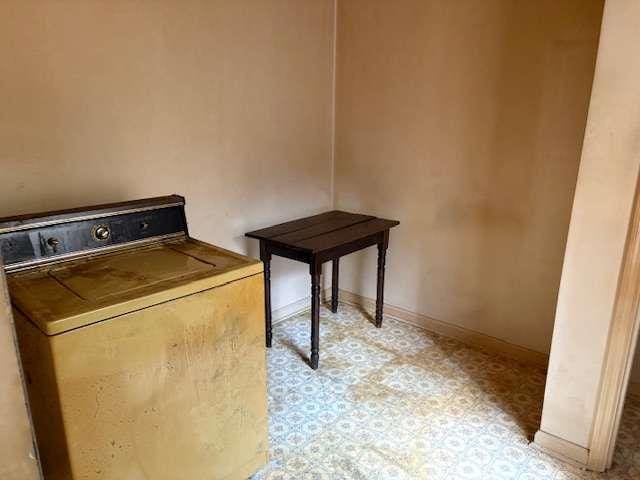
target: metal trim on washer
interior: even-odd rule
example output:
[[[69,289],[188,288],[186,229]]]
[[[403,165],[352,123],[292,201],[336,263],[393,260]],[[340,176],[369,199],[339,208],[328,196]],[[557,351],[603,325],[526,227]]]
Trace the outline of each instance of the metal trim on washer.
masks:
[[[98,213],[91,215],[80,216],[61,219],[30,223],[26,223],[21,225],[6,227],[0,227],[0,234],[37,228],[59,224],[103,218],[126,214],[136,213],[146,211],[180,206],[184,206],[183,202],[158,205],[151,205],[147,207],[131,209],[126,209],[105,213]]]
[[[120,244],[110,245],[98,248],[84,250],[45,258],[34,261],[26,261],[9,265],[5,265],[5,272],[9,273],[21,271],[50,264],[54,264],[87,256],[113,252],[119,250],[126,250],[132,247],[150,244],[160,243],[164,241],[177,239],[186,238],[186,234],[182,232],[152,237]]]

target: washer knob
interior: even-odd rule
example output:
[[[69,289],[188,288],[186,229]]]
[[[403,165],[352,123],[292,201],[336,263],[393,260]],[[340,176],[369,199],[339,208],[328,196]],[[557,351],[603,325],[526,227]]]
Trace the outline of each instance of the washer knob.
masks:
[[[57,238],[53,237],[49,237],[51,238],[48,238],[47,243],[51,248],[54,253],[57,253],[60,242]]]
[[[98,225],[100,226],[95,227],[93,234],[95,239],[101,241],[107,240],[110,236],[110,230],[108,226],[102,225]]]

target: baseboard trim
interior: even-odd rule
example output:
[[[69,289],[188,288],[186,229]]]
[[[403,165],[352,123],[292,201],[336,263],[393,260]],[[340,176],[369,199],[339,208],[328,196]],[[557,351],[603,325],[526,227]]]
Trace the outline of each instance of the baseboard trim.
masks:
[[[546,368],[548,364],[548,355],[472,330],[428,317],[396,306],[384,303],[384,314],[398,320],[446,337],[455,339],[466,344],[492,353],[496,353],[524,363]],[[343,302],[364,308],[369,311],[375,311],[375,300],[345,290],[339,289],[339,298]]]
[[[277,309],[272,310],[272,324],[276,324],[283,321],[309,311],[311,307],[311,297],[308,296]],[[321,292],[321,299],[323,303],[331,296],[331,289],[327,289]]]
[[[470,346],[492,353],[496,353],[523,363],[545,368],[548,364],[548,355],[520,346],[513,344],[488,335],[435,319],[392,305],[385,303],[384,308],[385,315],[400,321],[446,337],[455,339]],[[299,300],[272,311],[272,323],[276,324],[290,318],[306,312],[310,310],[310,295]],[[363,308],[370,312],[375,311],[375,300],[345,290],[339,289],[339,301],[352,305]],[[324,304],[330,299],[332,289],[324,289],[321,294],[321,299]],[[640,393],[640,384],[637,384],[639,395]]]
[[[579,445],[573,443],[541,430],[537,431],[534,437],[533,446],[554,457],[582,468],[586,469],[589,457],[589,450]]]
[[[310,309],[310,297],[306,297],[277,309],[272,310],[272,324],[276,324]]]

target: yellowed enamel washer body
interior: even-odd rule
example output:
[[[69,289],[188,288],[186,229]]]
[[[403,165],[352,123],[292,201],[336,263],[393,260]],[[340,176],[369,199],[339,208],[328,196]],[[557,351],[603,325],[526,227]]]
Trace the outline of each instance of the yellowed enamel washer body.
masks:
[[[187,237],[178,237],[107,252],[94,251],[76,258],[9,272],[8,279],[31,409],[43,471],[47,480],[90,479],[116,480],[245,479],[267,462],[268,449],[262,263]]]

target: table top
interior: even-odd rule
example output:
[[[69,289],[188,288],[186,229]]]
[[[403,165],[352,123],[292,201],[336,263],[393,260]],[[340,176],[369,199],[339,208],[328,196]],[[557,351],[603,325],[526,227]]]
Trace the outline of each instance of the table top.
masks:
[[[286,247],[313,253],[331,249],[347,243],[377,234],[399,225],[398,221],[379,218],[372,216],[336,210],[283,223],[266,228],[246,233],[246,236]]]

